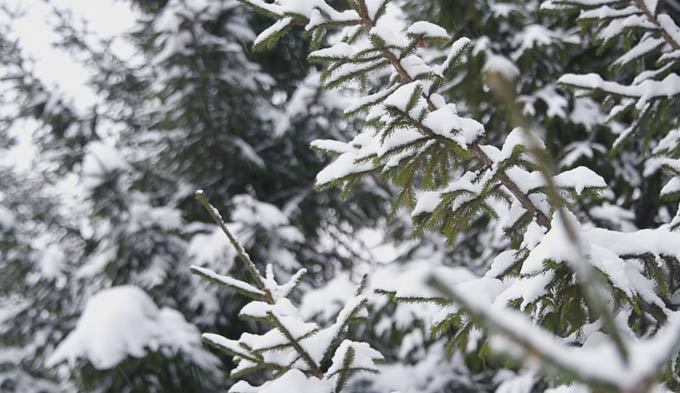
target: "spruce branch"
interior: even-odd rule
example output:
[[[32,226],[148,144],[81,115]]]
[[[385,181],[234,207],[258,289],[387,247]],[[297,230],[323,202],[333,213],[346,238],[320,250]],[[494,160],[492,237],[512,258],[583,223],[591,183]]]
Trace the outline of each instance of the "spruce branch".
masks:
[[[355,291],[354,296],[356,297],[362,295],[366,289],[366,288],[368,284],[368,274],[364,274],[361,278],[360,282]]]
[[[351,366],[354,359],[355,353],[354,349],[350,347],[346,352],[343,361],[343,365],[341,369],[337,373],[338,376],[335,389],[335,393],[340,393],[347,383],[351,374]]]
[[[336,335],[330,343],[324,354],[320,363],[324,364],[331,360],[331,358],[341,344],[341,335],[349,325],[352,319],[356,317],[359,312],[366,306],[367,300],[362,295],[356,295],[355,299],[361,300],[349,310],[343,309],[338,316],[339,322],[339,326],[336,321],[337,328]],[[362,279],[362,283],[357,289],[357,293],[364,282]]]
[[[261,359],[260,359],[255,356],[250,354],[247,349],[237,345],[232,345],[232,341],[224,338],[224,337],[214,334],[206,333],[202,335],[202,341],[208,345],[229,354],[230,355],[235,357],[239,357],[254,363],[261,363]]]
[[[213,283],[235,291],[247,297],[257,300],[261,300],[267,296],[265,292],[254,287],[247,283],[225,276],[218,274],[208,269],[202,268],[198,266],[191,266],[189,271]]]
[[[649,8],[644,0],[635,0],[635,2],[638,7],[644,14],[648,20],[658,28],[663,39],[675,50],[680,50],[680,42],[676,41],[672,35],[667,31],[665,27],[659,20],[656,14],[651,10]]]
[[[549,153],[539,148],[539,144],[535,140],[536,136],[529,131],[536,127],[522,112],[517,101],[515,85],[498,73],[489,75],[491,89],[507,107],[511,122],[523,131],[529,143],[527,150],[534,156],[538,169],[546,183],[546,193],[559,218],[571,246],[577,250],[579,257],[582,262],[572,267],[576,272],[585,295],[586,301],[590,307],[602,320],[605,328],[609,334],[619,354],[626,364],[629,360],[629,354],[623,339],[607,304],[602,299],[600,295],[600,289],[603,285],[582,245],[581,241],[566,212],[565,203],[554,181],[552,158]]]
[[[571,357],[563,355],[565,348],[554,340],[553,335],[542,328],[534,326],[522,313],[509,309],[493,309],[483,304],[483,300],[476,299],[472,296],[464,294],[442,282],[438,277],[431,277],[431,285],[447,297],[463,307],[472,318],[485,324],[490,328],[498,332],[522,348],[528,356],[536,356],[550,365],[589,384],[612,390],[617,390],[618,386],[615,382],[599,374],[594,370],[585,370],[578,361]]]
[[[245,250],[229,230],[226,225],[217,209],[212,206],[202,190],[196,190],[195,196],[203,205],[215,222],[225,234],[236,251],[239,258],[249,273],[252,279],[260,290],[266,290],[264,283],[264,279],[253,262]],[[271,298],[271,294],[267,297]]]
[[[517,199],[527,211],[536,216],[538,223],[547,228],[550,226],[550,220],[529,198],[526,194],[522,192],[518,185],[509,178],[504,172],[499,170],[497,176],[499,180]],[[380,49],[385,57],[400,76],[404,82],[409,83],[416,81],[401,64],[396,56],[388,49],[384,47]],[[479,141],[475,141],[467,147],[482,164],[489,168],[493,168],[493,160],[480,148]],[[358,6],[355,10],[360,14],[363,23],[369,30],[375,26],[375,22],[369,17],[366,6],[365,0],[357,0]],[[423,92],[422,94],[428,105],[428,110],[433,111],[437,109],[429,96]],[[435,138],[438,140],[446,140],[447,145],[452,142],[443,137],[427,131],[427,136]],[[424,132],[422,124],[418,129]]]
[[[584,251],[582,243],[575,229],[571,224],[564,207],[560,207],[556,214],[560,215],[560,220],[571,244],[578,252],[581,262],[577,264],[575,270],[579,278],[579,282],[584,290],[586,301],[590,307],[602,320],[605,329],[609,335],[622,359],[626,364],[630,362],[629,352],[613,315],[610,311],[608,305],[602,298],[600,289],[604,285],[592,264],[589,257]]]
[[[497,178],[533,217],[535,216],[539,224],[547,228],[549,227],[550,223],[548,216],[535,205],[528,196],[521,189],[504,171],[499,169],[497,174]],[[399,58],[387,47],[383,45],[377,45],[379,51],[386,60],[395,70],[402,80],[406,83],[414,82],[416,78],[408,72],[400,62]],[[371,19],[366,5],[365,0],[357,0],[348,2],[351,7],[359,14],[361,20],[355,21],[347,21],[346,25],[363,25],[369,32],[375,25],[375,21]],[[326,87],[334,87],[341,84],[359,74],[380,67],[386,63],[379,61],[375,61],[366,69],[356,70],[352,73],[335,78],[326,84]],[[493,168],[493,161],[480,147],[480,141],[474,141],[466,147],[483,165],[489,168]],[[426,136],[433,138],[450,146],[452,142],[442,136],[427,132]],[[430,96],[423,92],[422,95],[426,102],[430,111],[434,111],[437,109]],[[312,58],[320,62],[321,58]],[[297,24],[303,24],[299,20]],[[422,131],[422,127],[417,128]],[[327,73],[333,70],[328,70]]]
[[[323,373],[320,368],[313,359],[311,355],[301,346],[298,339],[293,336],[293,335],[277,317],[271,311],[267,313],[272,323],[284,336],[288,340],[290,344],[301,357],[306,364],[310,367],[312,374],[318,378],[323,378]]]

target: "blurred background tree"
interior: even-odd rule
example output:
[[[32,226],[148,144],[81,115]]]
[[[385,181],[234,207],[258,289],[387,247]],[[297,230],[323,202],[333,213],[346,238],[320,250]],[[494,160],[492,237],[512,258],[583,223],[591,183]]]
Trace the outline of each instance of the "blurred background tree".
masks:
[[[224,211],[256,260],[277,261],[277,273],[284,276],[304,265],[310,272],[310,284],[327,279],[337,267],[348,266],[368,256],[352,232],[364,227],[374,227],[385,214],[388,191],[368,182],[345,202],[335,193],[313,191],[314,178],[325,160],[308,147],[308,142],[328,132],[341,137],[350,123],[341,120],[337,107],[344,97],[319,91],[318,74],[305,62],[304,40],[291,38],[276,52],[255,56],[246,49],[263,20],[244,12],[237,1],[137,1],[130,2],[138,18],[135,29],[125,39],[134,46],[134,56],[124,60],[116,55],[111,42],[99,42],[70,15],[54,3],[59,46],[72,54],[93,71],[90,83],[99,100],[84,111],[73,108],[66,97],[43,84],[31,71],[31,62],[22,51],[21,38],[14,39],[8,30],[2,41],[3,97],[6,101],[3,128],[34,128],[33,139],[39,150],[28,179],[3,168],[2,209],[16,213],[2,242],[3,310],[2,344],[11,356],[3,356],[3,389],[14,392],[32,391],[36,378],[57,376],[43,369],[48,355],[72,331],[89,297],[103,289],[130,283],[145,290],[159,306],[175,308],[202,329],[237,337],[244,328],[236,315],[242,301],[189,275],[188,266],[193,263],[225,272],[231,268],[234,256],[216,227],[192,197],[196,188],[203,188]],[[86,346],[66,357],[76,364],[56,368],[78,391],[215,391],[231,383],[220,371],[205,369],[189,354],[177,354],[164,348],[130,356],[114,366],[101,369]],[[53,260],[41,259],[34,254],[46,244],[54,245]],[[48,265],[54,277],[39,268]],[[54,194],[41,196],[49,188]],[[229,369],[228,361],[220,369]]]

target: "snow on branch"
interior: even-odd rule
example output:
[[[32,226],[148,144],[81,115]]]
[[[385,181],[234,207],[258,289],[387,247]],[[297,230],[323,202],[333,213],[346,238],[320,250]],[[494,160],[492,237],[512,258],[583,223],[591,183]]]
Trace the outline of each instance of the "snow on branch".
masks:
[[[208,269],[197,266],[191,266],[190,268],[191,272],[200,276],[214,283],[236,291],[241,294],[256,299],[260,299],[265,296],[265,292],[256,288],[245,282],[226,276],[218,274]]]
[[[633,85],[622,85],[618,83],[603,80],[599,75],[595,74],[580,75],[570,74],[564,75],[557,81],[564,85],[581,89],[596,90],[601,90],[607,93],[638,99],[636,106],[640,110],[650,100],[655,98],[672,97],[680,94],[680,76],[674,73],[668,75],[664,79],[659,81],[651,80],[645,80]]]
[[[580,381],[624,392],[640,390],[653,384],[657,374],[680,350],[680,313],[675,312],[670,315],[667,323],[655,337],[644,340],[629,338],[626,344],[631,354],[629,363],[624,362],[613,344],[603,344],[594,348],[577,348],[565,345],[557,340],[553,334],[536,325],[525,315],[521,312],[491,303],[473,293],[453,287],[442,286],[434,276],[435,285],[457,303],[464,307],[467,313],[513,343],[522,348],[524,357],[530,358],[537,357],[548,365],[556,367]],[[509,346],[497,343],[497,349],[516,355]]]
[[[641,123],[652,118],[657,124],[659,112],[664,112],[658,107],[666,102],[669,107],[675,107],[680,97],[680,77],[677,72],[680,61],[680,28],[670,15],[666,13],[657,0],[603,1],[571,0],[552,0],[542,3],[542,9],[560,11],[566,9],[579,11],[578,19],[586,29],[592,28],[597,42],[602,49],[613,47],[622,48],[622,53],[612,64],[613,76],[620,80],[608,80],[597,74],[565,74],[557,81],[565,86],[599,97],[609,97],[605,102],[611,107],[612,102],[618,103],[610,112],[610,120],[623,119],[626,114],[632,113],[634,120],[630,126],[620,134],[614,144],[614,148],[619,148],[634,132],[648,127],[659,128]]]
[[[256,388],[243,380],[231,387],[230,392],[270,392],[294,389],[301,392],[341,392],[350,377],[360,372],[377,372],[375,361],[382,360],[382,355],[365,343],[355,342],[346,338],[349,324],[363,312],[367,299],[359,292],[347,301],[344,307],[338,314],[335,322],[324,329],[315,323],[305,321],[297,307],[288,299],[306,271],[302,268],[286,283],[281,284],[276,279],[273,266],[268,264],[263,276],[238,241],[228,230],[219,213],[209,202],[202,192],[197,192],[196,197],[203,204],[215,221],[224,231],[248,272],[253,284],[218,274],[208,269],[195,266],[191,268],[192,272],[212,282],[226,287],[255,300],[246,304],[239,313],[240,318],[259,321],[271,327],[265,334],[243,333],[237,341],[212,333],[203,334],[203,339],[206,344],[232,356],[237,364],[230,374],[235,379],[251,373],[266,370],[272,373],[271,380]]]
[[[454,105],[447,103],[437,90],[456,67],[465,62],[465,49],[471,44],[468,38],[460,38],[450,43],[450,53],[442,64],[429,65],[419,53],[420,46],[433,45],[452,40],[442,27],[426,22],[417,22],[404,29],[398,28],[385,17],[384,2],[350,2],[351,9],[342,12],[331,8],[324,2],[310,2],[303,7],[295,2],[279,1],[275,3],[280,17],[294,14],[309,31],[317,31],[318,24],[313,23],[315,10],[324,15],[326,21],[342,29],[341,40],[310,53],[310,60],[326,65],[322,78],[327,88],[357,84],[364,88],[369,75],[392,71],[391,84],[359,99],[345,110],[348,115],[364,114],[368,127],[349,142],[324,140],[311,143],[315,149],[338,154],[337,158],[317,175],[317,186],[323,188],[340,185],[347,191],[366,174],[379,173],[387,176],[404,189],[397,202],[414,207],[415,179],[423,176],[423,188],[433,188],[436,178],[449,178],[449,162],[464,162],[470,160],[470,154],[488,170],[477,174],[486,180],[478,185],[483,192],[475,197],[473,204],[463,204],[469,211],[459,217],[495,215],[483,200],[490,198],[515,198],[531,216],[535,216],[541,225],[549,227],[549,210],[537,199],[527,194],[542,191],[525,187],[509,172],[524,164],[512,155],[501,162],[493,157],[493,148],[480,145],[485,133],[484,126],[475,120],[459,115]],[[575,185],[569,184],[563,188],[572,187],[577,198],[585,188],[602,189],[602,182],[596,182],[593,187],[587,183]],[[406,177],[401,170],[405,167],[413,168]],[[448,232],[455,233],[458,226],[454,224]],[[252,2],[252,6],[258,7],[259,2]],[[427,168],[423,173],[420,168]]]

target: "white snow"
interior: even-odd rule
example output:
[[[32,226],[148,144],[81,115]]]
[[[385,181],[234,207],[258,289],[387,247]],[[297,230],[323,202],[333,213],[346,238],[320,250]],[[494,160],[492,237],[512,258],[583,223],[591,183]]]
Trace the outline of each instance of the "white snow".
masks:
[[[536,47],[549,46],[555,42],[560,40],[560,37],[567,38],[567,34],[565,33],[559,34],[542,25],[536,24],[531,24],[524,27],[522,31],[518,32],[513,41],[514,46],[517,48],[512,55],[513,59],[517,60],[519,58],[528,50]]]
[[[407,270],[400,269],[394,272],[395,266],[391,269],[380,270],[372,274],[371,279],[371,287],[387,291],[393,291],[398,298],[419,298],[438,297],[442,295],[431,286],[429,282],[432,277],[437,277],[439,280],[448,285],[455,285],[475,279],[477,277],[467,269],[460,267],[450,267],[433,265],[429,265],[424,261],[417,263],[413,261]]]
[[[412,79],[418,79],[423,76],[436,72],[434,68],[430,67],[421,57],[414,54],[411,54],[400,60],[400,63],[403,68]],[[421,83],[425,86],[431,82],[427,80],[423,80]],[[425,91],[429,91],[429,89],[424,89]]]
[[[415,128],[406,128],[395,131],[386,137],[381,144],[377,152],[380,157],[391,151],[414,143],[422,140],[426,140],[426,136]]]
[[[394,92],[399,86],[389,88],[380,90],[372,94],[369,94],[358,98],[350,105],[345,109],[344,114],[350,114],[354,113],[358,111],[362,108],[370,108],[370,110],[382,110],[383,106],[383,100]],[[367,116],[366,120],[377,118],[381,117],[374,115],[372,116]]]
[[[522,242],[521,247],[530,250],[536,247],[543,239],[547,229],[539,225],[533,220],[527,227]]]
[[[45,278],[52,279],[64,278],[64,270],[66,266],[66,256],[62,250],[56,245],[51,244],[47,246],[41,253],[41,255],[38,264],[41,273]]]
[[[262,32],[257,37],[253,43],[253,45],[257,46],[271,38],[273,36],[279,34],[290,25],[293,21],[293,17],[285,17],[280,19],[273,24]]]
[[[350,280],[347,274],[340,273],[319,288],[306,291],[301,301],[300,308],[301,315],[308,319],[319,316],[321,320],[327,321],[336,315],[343,307],[346,300],[352,297],[356,289],[356,284]]]
[[[389,95],[384,101],[385,106],[393,107],[403,112],[408,112],[410,103],[422,99],[416,95],[422,93],[422,86],[420,81],[414,81],[401,86]]]
[[[288,299],[279,299],[276,303],[272,304],[261,301],[254,301],[249,303],[241,309],[240,314],[246,316],[254,318],[266,318],[270,312],[278,316],[288,316],[295,315],[298,311]]]
[[[422,123],[425,126],[431,130],[436,134],[452,140],[465,149],[470,144],[474,142],[485,133],[484,126],[480,123],[473,119],[461,117],[456,114],[447,105],[447,107],[436,110],[427,114]]]
[[[435,67],[436,74],[442,75],[454,64],[454,60],[460,58],[462,51],[470,45],[470,40],[465,37],[461,37],[455,41],[452,45],[448,55],[445,61],[440,65]]]
[[[580,384],[572,384],[570,385],[565,385],[554,388],[547,389],[544,393],[591,393],[591,390],[586,385]]]
[[[524,310],[528,305],[534,302],[540,297],[548,293],[547,288],[555,277],[555,272],[551,270],[548,270],[532,276],[522,278],[514,282],[507,288],[495,299],[495,303],[502,305],[507,305],[510,300],[517,299],[521,299],[520,310]]]
[[[638,255],[649,252],[655,255],[665,255],[674,256],[680,259],[680,250],[677,246],[680,242],[680,233],[663,227],[655,229],[646,229],[630,232],[620,232],[599,228],[595,228],[584,231],[584,237],[593,243],[609,249],[621,256],[630,255]]]
[[[680,345],[680,313],[672,313],[662,331],[653,338],[646,340],[631,340],[625,344],[630,352],[630,364],[624,364],[611,342],[607,341],[593,348],[589,347],[578,348],[564,345],[557,340],[552,333],[536,325],[525,315],[518,311],[498,305],[489,305],[485,300],[477,298],[476,294],[453,288],[455,298],[475,314],[483,319],[505,339],[518,344],[533,356],[538,356],[544,361],[556,364],[583,379],[594,380],[616,387],[624,391],[655,374],[670,358]],[[498,341],[491,340],[491,349],[500,350],[510,349],[506,345],[500,346],[494,344]]]
[[[586,189],[590,189],[596,191],[602,191],[606,189],[606,184],[602,178],[587,167],[578,167],[573,169],[565,171],[553,177],[553,183],[558,189],[574,190],[578,196]],[[508,168],[505,172],[508,176],[524,193],[529,194],[532,198],[538,194],[532,194],[535,190],[547,186],[545,175],[538,171],[534,171],[530,172],[516,166]]]
[[[574,232],[575,241],[569,236],[563,221],[562,214],[555,214],[549,231],[531,251],[523,263],[521,270],[523,277],[513,283],[498,300],[504,304],[513,299],[523,299],[522,308],[547,293],[547,286],[554,276],[553,270],[546,270],[545,262],[549,260],[558,263],[566,262],[573,268],[580,272],[579,266],[591,265],[606,275],[613,285],[631,298],[638,295],[646,301],[664,307],[663,301],[656,295],[654,282],[642,274],[642,267],[631,261],[624,261],[621,256],[644,252],[663,253],[663,250],[655,249],[653,242],[640,243],[646,236],[641,236],[622,247],[626,237],[634,240],[634,235],[600,229],[583,230],[571,212],[563,214],[569,221],[569,225]],[[674,236],[673,232],[668,232],[670,236]],[[642,230],[634,233],[640,234]]]
[[[601,188],[606,188],[607,184],[602,177],[598,175],[590,169],[586,167],[581,166],[576,168],[562,172],[553,178],[555,185],[560,188],[573,188],[577,194],[581,194],[585,188],[590,188],[596,189]]]
[[[494,259],[490,267],[485,274],[484,277],[491,278],[497,278],[506,272],[515,262],[515,250],[506,250],[497,255]]]
[[[411,215],[415,217],[424,213],[430,213],[434,211],[441,201],[441,192],[435,191],[423,191],[417,196],[416,200],[417,200],[415,208],[412,210]]]
[[[566,230],[560,214],[555,214],[551,224],[551,228],[539,244],[532,250],[522,266],[521,273],[525,275],[535,274],[541,272],[544,268],[544,261],[549,260],[556,262],[571,262],[576,264],[580,263],[581,254],[574,245]],[[575,227],[578,223],[575,218],[570,213],[566,213],[570,221],[569,225]]]
[[[315,377],[307,377],[300,370],[292,369],[280,377],[272,381],[267,382],[260,386],[254,386],[244,381],[240,381],[230,388],[229,393],[278,393],[285,392],[308,393],[329,393],[334,392],[335,385],[330,381],[322,380]]]
[[[399,48],[408,48],[409,42],[403,34],[397,31],[394,25],[383,18],[380,18],[375,25],[370,31],[368,35],[376,37],[384,42],[388,47]]]
[[[459,178],[451,181],[448,186],[442,190],[438,191],[428,191],[422,192],[418,195],[416,205],[411,214],[413,217],[425,213],[431,213],[440,204],[443,195],[457,191],[465,191],[448,207],[453,211],[457,210],[462,204],[476,197],[482,190],[484,182],[479,180],[474,172],[468,172]]]
[[[331,60],[331,59],[338,60],[351,58],[355,54],[355,50],[353,46],[341,41],[331,46],[326,48],[322,48],[312,52],[309,55],[310,58],[317,58]]]
[[[149,228],[157,226],[165,230],[180,229],[184,223],[180,211],[174,207],[164,206],[155,207],[150,205],[146,198],[131,198],[133,199],[130,203],[129,211],[130,231],[135,231],[139,228]]]
[[[311,147],[328,152],[337,153],[339,154],[348,152],[351,148],[347,146],[346,143],[334,140],[314,140],[310,145]]]
[[[501,383],[499,385],[495,391],[495,393],[531,393],[534,386],[539,380],[539,378],[532,370],[524,373],[520,372],[519,374],[506,379]],[[500,371],[495,377],[496,380],[499,377],[503,375]]]
[[[678,177],[673,177],[665,184],[660,193],[663,197],[663,195],[667,195],[674,194],[680,192],[680,178]]]
[[[367,5],[366,6],[369,18],[372,20],[376,19],[377,14],[381,7],[385,4],[387,0],[366,0],[363,2]]]
[[[371,377],[372,387],[378,392],[411,393],[436,392],[443,392],[452,385],[466,386],[469,382],[467,375],[469,371],[460,352],[454,352],[451,356],[447,355],[445,344],[440,341],[435,341],[422,356],[414,363],[403,361],[380,365],[380,374]]]
[[[500,162],[509,159],[517,147],[527,150],[532,149],[545,149],[545,146],[543,142],[536,134],[531,131],[520,128],[514,128],[508,135],[506,138],[499,155],[496,157],[492,157],[495,162]],[[522,158],[531,160],[532,156],[531,154],[524,154]]]
[[[667,33],[676,44],[680,44],[680,28],[675,22],[668,14],[662,13],[657,16],[657,19],[661,28]]]
[[[560,167],[570,167],[578,160],[584,157],[589,158],[593,158],[598,151],[600,154],[608,152],[607,150],[602,144],[577,141],[566,146],[564,156],[560,162]],[[587,129],[591,129],[591,126],[596,126],[596,119],[591,123],[584,123],[573,118],[571,120],[584,125]]]
[[[604,80],[601,76],[592,73],[583,75],[570,74],[566,74],[561,77],[558,82],[566,85],[584,89],[599,89],[614,94],[634,98],[638,98],[637,108],[640,109],[650,100],[654,98],[671,97],[680,93],[680,77],[676,74],[672,73],[668,75],[661,81],[653,80],[645,80],[633,85],[624,85],[614,82]]]
[[[363,159],[375,154],[378,146],[375,139],[374,131],[369,129],[358,135],[348,145],[352,149],[340,155],[334,162],[327,166],[317,174],[316,183],[319,186],[335,181],[354,174],[358,174],[371,171],[376,166],[371,162]],[[356,161],[363,160],[360,162]]]
[[[224,285],[229,287],[238,289],[246,292],[263,296],[264,292],[243,281],[238,280],[228,276],[218,274],[211,270],[193,265],[190,269],[200,274]]]
[[[271,204],[259,201],[247,194],[233,196],[232,201],[235,207],[231,215],[231,221],[238,222],[248,225],[258,225],[267,230],[272,230],[278,227],[288,225],[289,221],[287,216],[279,209],[275,206]]]
[[[442,27],[430,22],[424,21],[417,21],[410,26],[407,30],[408,34],[422,37],[426,38],[430,38],[449,39],[451,38],[447,31]]]
[[[172,353],[181,351],[205,367],[213,369],[220,361],[201,347],[199,330],[187,322],[179,312],[170,308],[158,308],[151,298],[142,290],[133,286],[121,286],[103,290],[90,298],[73,331],[63,340],[49,357],[46,363],[49,368],[66,361],[73,366],[77,359],[89,360],[96,369],[111,369],[128,357],[143,357],[150,351],[168,350]]]
[[[349,366],[350,369],[358,369],[377,372],[378,369],[375,363],[376,360],[382,360],[383,356],[379,352],[372,348],[367,343],[348,340],[343,340],[338,348],[332,358],[332,364],[326,373],[330,376],[334,375],[344,368],[343,362],[348,351],[353,351],[353,356]]]
[[[520,72],[516,65],[512,61],[505,57],[501,55],[494,54],[490,54],[486,59],[485,63],[482,69],[483,73],[494,73],[499,74],[506,79],[511,81],[516,79],[519,76]]]
[[[614,63],[616,65],[624,65],[632,61],[641,57],[665,43],[665,40],[662,38],[657,38],[650,36],[646,36],[636,45],[631,49],[618,58]]]

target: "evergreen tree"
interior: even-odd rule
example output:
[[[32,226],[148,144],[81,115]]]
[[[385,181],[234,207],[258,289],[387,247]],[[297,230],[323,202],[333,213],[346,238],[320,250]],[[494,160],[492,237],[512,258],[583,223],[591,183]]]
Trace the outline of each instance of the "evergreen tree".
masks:
[[[487,84],[510,109],[512,123],[521,126],[508,134],[500,149],[484,143],[485,126],[463,115],[439,93],[470,41],[465,38],[454,39],[445,62],[431,65],[424,60],[422,47],[452,40],[445,29],[428,22],[416,22],[402,30],[386,16],[384,1],[356,1],[339,10],[322,1],[305,5],[295,1],[268,3],[252,0],[245,3],[278,20],[255,40],[255,48],[269,47],[290,27],[301,24],[319,44],[327,30],[341,26],[340,41],[312,52],[309,58],[327,65],[322,75],[325,85],[331,88],[356,81],[358,87],[368,90],[369,75],[390,68],[391,77],[345,110],[347,115],[365,114],[366,126],[349,145],[327,140],[313,142],[314,147],[339,155],[336,160],[317,175],[317,186],[349,186],[367,173],[378,172],[402,189],[396,201],[410,208],[416,224],[422,228],[441,229],[450,239],[480,217],[489,217],[505,227],[512,248],[499,254],[483,278],[466,279],[438,274],[430,280],[442,293],[436,297],[392,289],[380,290],[398,302],[429,302],[446,305],[434,324],[435,333],[453,331],[456,341],[469,349],[471,338],[482,351],[489,347],[517,358],[539,358],[538,366],[545,372],[543,381],[548,387],[572,383],[560,390],[589,391],[587,386],[618,391],[650,391],[657,380],[657,371],[678,356],[677,318],[671,298],[665,298],[672,272],[655,273],[643,256],[651,255],[653,260],[675,257],[676,249],[668,244],[678,236],[666,226],[629,233],[584,227],[571,211],[579,200],[595,198],[608,184],[590,169],[582,166],[554,174],[547,147],[532,130],[535,122],[517,111],[517,92],[513,80],[518,74],[500,59],[486,69]],[[665,89],[638,89],[643,97],[674,96],[672,83]],[[534,369],[519,383],[528,390],[538,382]],[[290,339],[293,347],[316,337],[311,333]],[[669,25],[658,34],[678,31],[670,16],[660,17]],[[607,361],[583,363],[599,352]],[[578,87],[595,87],[590,76]],[[639,13],[650,23],[655,13]],[[334,374],[326,370],[322,379],[332,380]],[[672,146],[672,138],[665,139],[664,147]],[[569,75],[560,82],[574,84]],[[268,383],[260,389],[243,391],[268,391]],[[337,385],[327,391],[340,391],[343,385]],[[641,338],[655,333],[652,339]]]

